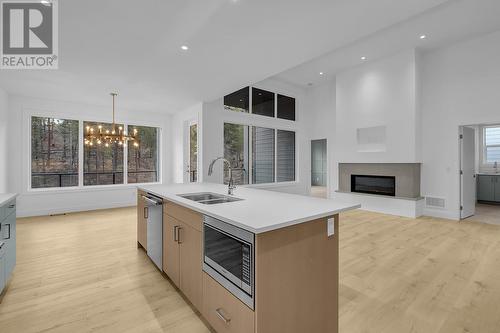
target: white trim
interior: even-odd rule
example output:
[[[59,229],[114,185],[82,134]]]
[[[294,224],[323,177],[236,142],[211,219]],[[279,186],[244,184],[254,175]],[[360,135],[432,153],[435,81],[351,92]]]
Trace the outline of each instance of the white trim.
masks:
[[[161,185],[161,182],[154,182],[150,183],[135,183],[121,184],[99,185],[90,185],[79,187],[60,187],[42,188],[30,189],[22,195],[34,195],[45,194],[68,193],[75,193],[84,192],[101,191],[123,189],[130,189],[135,188],[140,186]]]
[[[76,213],[86,211],[91,211],[95,210],[108,209],[128,207],[132,207],[136,205],[135,200],[128,202],[119,202],[105,203],[93,205],[85,205],[68,207],[64,208],[60,208],[52,209],[53,208],[38,209],[34,210],[18,208],[17,213],[17,217],[25,217],[36,216],[51,215],[72,213]]]

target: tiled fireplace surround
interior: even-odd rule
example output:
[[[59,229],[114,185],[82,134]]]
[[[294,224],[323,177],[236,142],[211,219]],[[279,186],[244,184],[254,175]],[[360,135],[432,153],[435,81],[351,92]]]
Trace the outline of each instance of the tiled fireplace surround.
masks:
[[[351,175],[384,176],[394,176],[396,180],[395,198],[417,199],[420,198],[420,185],[421,163],[339,163],[339,192],[346,193],[351,192]]]

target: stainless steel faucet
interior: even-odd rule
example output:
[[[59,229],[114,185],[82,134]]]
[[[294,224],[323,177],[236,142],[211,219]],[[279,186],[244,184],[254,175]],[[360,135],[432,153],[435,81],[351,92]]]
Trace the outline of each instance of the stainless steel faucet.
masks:
[[[494,163],[494,167],[495,173],[498,173],[498,163],[496,160]]]
[[[213,167],[216,161],[220,160],[224,160],[222,161],[227,164],[228,169],[229,173],[228,192],[228,195],[233,195],[233,190],[237,187],[234,185],[234,181],[232,175],[232,169],[231,165],[229,161],[223,157],[219,157],[215,159],[210,163],[208,171],[208,175],[211,176],[213,172]]]

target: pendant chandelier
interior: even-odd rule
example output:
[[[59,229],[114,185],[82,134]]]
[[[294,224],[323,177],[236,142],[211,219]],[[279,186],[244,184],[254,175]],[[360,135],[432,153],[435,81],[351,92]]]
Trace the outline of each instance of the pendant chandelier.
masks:
[[[111,93],[112,99],[112,124],[111,129],[103,129],[103,125],[99,125],[95,128],[91,126],[86,126],[84,140],[85,145],[89,146],[98,145],[103,145],[107,147],[114,144],[122,145],[126,145],[128,141],[131,141],[135,147],[139,147],[139,141],[137,133],[137,129],[133,128],[133,132],[131,135],[125,132],[123,127],[115,125],[115,98],[117,95],[117,93]]]

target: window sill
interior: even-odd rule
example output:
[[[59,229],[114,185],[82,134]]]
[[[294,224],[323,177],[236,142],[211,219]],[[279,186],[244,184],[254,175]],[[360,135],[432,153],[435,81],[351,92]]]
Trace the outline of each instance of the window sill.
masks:
[[[280,182],[270,183],[256,184],[240,185],[238,186],[253,188],[274,188],[285,187],[296,186],[300,184],[298,181],[290,181],[286,182]]]
[[[49,188],[29,189],[23,194],[26,195],[53,194],[66,193],[91,192],[96,191],[120,190],[132,189],[139,187],[137,186],[152,185],[157,185],[162,184],[159,182],[154,182],[150,183],[140,183],[126,184],[104,185],[96,185],[73,187]]]

